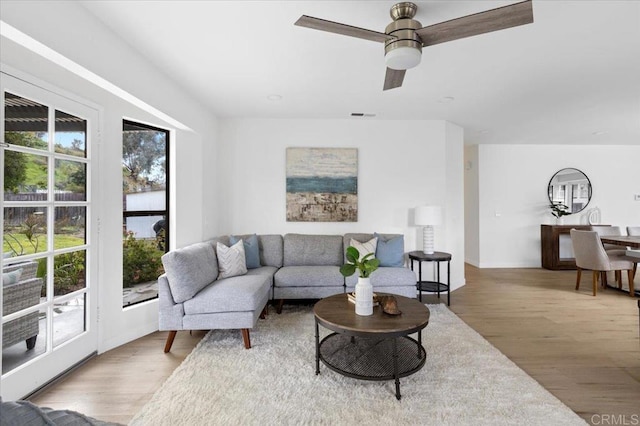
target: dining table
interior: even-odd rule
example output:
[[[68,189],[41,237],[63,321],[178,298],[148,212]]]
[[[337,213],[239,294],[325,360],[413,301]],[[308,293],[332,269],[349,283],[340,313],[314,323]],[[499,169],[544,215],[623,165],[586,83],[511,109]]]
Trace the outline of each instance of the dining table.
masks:
[[[631,248],[640,249],[640,236],[601,236],[600,238],[603,243],[631,247]]]

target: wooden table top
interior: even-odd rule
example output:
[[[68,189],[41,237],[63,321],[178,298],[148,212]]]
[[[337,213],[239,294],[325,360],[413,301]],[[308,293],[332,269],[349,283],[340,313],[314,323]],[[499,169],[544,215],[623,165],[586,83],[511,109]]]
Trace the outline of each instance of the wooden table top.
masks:
[[[631,247],[636,248],[640,248],[640,236],[601,236],[600,238],[603,243],[612,244]]]
[[[316,303],[314,307],[314,315],[319,324],[335,332],[364,337],[391,337],[404,336],[418,331],[427,326],[430,316],[428,308],[417,300],[398,295],[393,295],[398,303],[398,308],[402,313],[398,315],[390,315],[383,312],[381,306],[375,306],[371,316],[360,316],[355,313],[355,304],[348,301],[347,294],[343,293],[325,298]],[[376,293],[381,297],[387,293]]]

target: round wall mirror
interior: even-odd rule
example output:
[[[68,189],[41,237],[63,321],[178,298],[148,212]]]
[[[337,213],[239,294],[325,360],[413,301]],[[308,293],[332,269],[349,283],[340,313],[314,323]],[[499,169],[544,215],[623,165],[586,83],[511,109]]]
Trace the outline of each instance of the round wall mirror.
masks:
[[[573,168],[566,168],[560,170],[553,175],[548,185],[548,193],[549,201],[553,204],[562,204],[567,206],[567,211],[574,213],[578,213],[587,207],[592,195],[592,186],[587,176],[580,170]]]

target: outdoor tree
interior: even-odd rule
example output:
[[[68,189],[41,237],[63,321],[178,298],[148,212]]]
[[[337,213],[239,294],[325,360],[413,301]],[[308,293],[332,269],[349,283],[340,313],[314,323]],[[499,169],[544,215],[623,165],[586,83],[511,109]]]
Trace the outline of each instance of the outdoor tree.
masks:
[[[26,178],[26,160],[24,154],[18,152],[6,150],[5,153],[4,178],[4,190],[10,192],[17,192],[20,185],[23,184]]]
[[[4,179],[4,191],[17,192],[20,185],[24,185],[27,177],[28,160],[25,154],[18,152],[9,150],[5,150]],[[39,134],[32,132],[5,132],[5,142],[14,145],[29,147],[42,147],[44,142],[39,138]]]
[[[159,185],[163,185],[164,181],[166,157],[165,156],[165,141],[164,135],[157,132],[149,131],[125,131],[123,134],[123,157],[122,164],[125,189],[131,189],[138,186]]]

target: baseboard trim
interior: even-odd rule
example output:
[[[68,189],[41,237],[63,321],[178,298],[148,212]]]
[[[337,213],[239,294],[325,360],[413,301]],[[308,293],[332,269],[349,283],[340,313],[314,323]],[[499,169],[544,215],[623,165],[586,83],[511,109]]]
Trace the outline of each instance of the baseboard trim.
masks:
[[[86,357],[57,375],[47,382],[22,398],[26,400],[37,396],[41,393],[46,390],[53,385],[85,364],[91,359],[98,355],[96,350]]]

